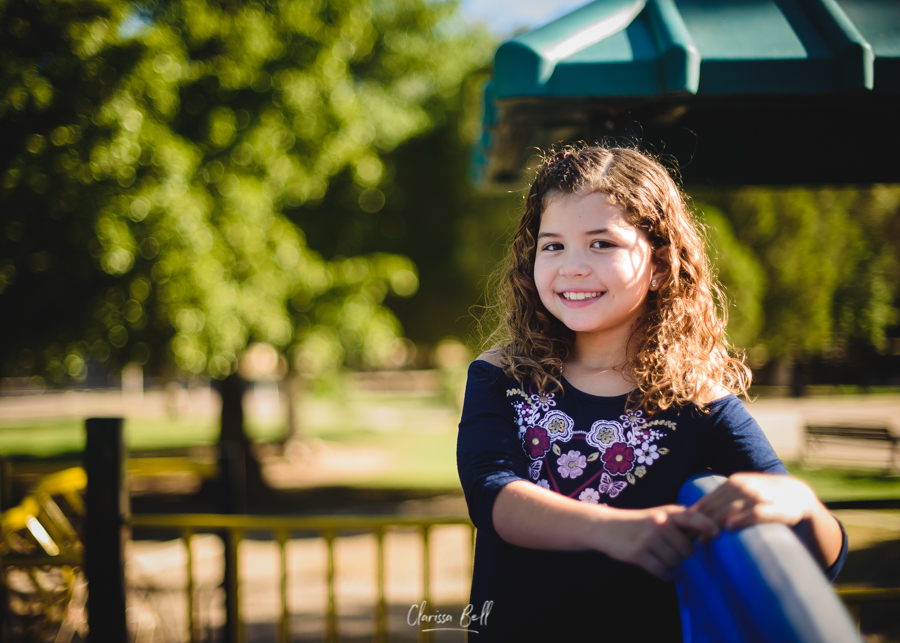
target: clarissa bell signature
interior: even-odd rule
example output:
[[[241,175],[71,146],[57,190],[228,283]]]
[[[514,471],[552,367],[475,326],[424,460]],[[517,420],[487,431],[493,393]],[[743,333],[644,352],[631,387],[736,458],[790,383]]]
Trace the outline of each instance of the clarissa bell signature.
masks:
[[[421,631],[452,630],[460,630],[478,634],[477,630],[472,630],[470,626],[479,624],[483,626],[487,625],[488,618],[493,606],[493,601],[484,601],[480,613],[475,613],[474,605],[470,604],[464,608],[459,616],[458,626],[454,626],[454,615],[436,610],[434,614],[427,613],[427,602],[423,601],[419,604],[415,604],[411,606],[407,616],[408,626],[418,626],[422,624],[441,626],[425,629]]]

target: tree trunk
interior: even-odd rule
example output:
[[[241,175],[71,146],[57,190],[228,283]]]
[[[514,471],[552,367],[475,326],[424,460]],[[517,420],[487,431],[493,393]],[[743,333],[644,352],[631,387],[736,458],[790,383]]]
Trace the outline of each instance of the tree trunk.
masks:
[[[249,384],[236,372],[215,384],[222,400],[221,419],[221,429],[219,438],[220,454],[220,470],[223,474],[229,471],[237,471],[243,468],[245,484],[244,496],[251,506],[257,506],[261,503],[265,504],[271,494],[271,490],[263,479],[260,464],[254,456],[251,443],[245,431],[244,395]],[[229,489],[229,482],[223,481],[223,496],[232,496],[223,498],[224,505],[220,508],[227,513],[236,513],[245,511],[240,498],[241,494],[234,489]],[[223,458],[243,460],[243,467],[225,464]]]
[[[804,361],[798,360],[794,360],[791,373],[790,386],[790,392],[791,396],[796,398],[803,397],[806,393],[810,378],[809,371],[809,365]]]
[[[303,427],[300,421],[296,401],[301,392],[301,378],[299,374],[291,370],[282,379],[280,385],[282,394],[284,397],[286,405],[286,422],[287,426],[284,443],[301,442],[306,438],[303,432]]]

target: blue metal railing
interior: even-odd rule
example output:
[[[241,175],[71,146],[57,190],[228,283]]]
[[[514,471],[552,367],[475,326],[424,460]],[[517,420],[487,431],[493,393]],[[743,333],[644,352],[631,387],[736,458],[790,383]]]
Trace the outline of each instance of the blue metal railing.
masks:
[[[706,544],[698,544],[695,553],[675,571],[681,609],[683,640],[687,643],[748,643],[758,641],[773,643],[847,643],[861,640],[851,618],[806,547],[786,525],[767,522],[734,532],[723,530],[718,537]],[[683,485],[679,494],[679,503],[688,507],[727,479],[710,473],[693,477]]]

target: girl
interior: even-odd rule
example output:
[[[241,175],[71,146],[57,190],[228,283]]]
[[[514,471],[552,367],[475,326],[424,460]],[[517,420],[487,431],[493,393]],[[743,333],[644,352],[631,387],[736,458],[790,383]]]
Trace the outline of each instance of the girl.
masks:
[[[694,539],[713,539],[721,528],[736,529],[759,522],[808,523],[829,574],[836,574],[847,549],[842,528],[804,483],[783,475],[787,471],[735,394],[746,394],[751,374],[741,360],[729,355],[716,302],[722,296],[711,278],[702,239],[674,182],[662,166],[636,150],[621,148],[568,148],[545,157],[532,184],[504,272],[500,341],[470,366],[457,450],[459,472],[472,520],[478,528],[471,602],[474,613],[489,614],[475,626],[479,641],[612,640],[622,635],[637,641],[680,641],[681,629],[672,570],[692,552]],[[706,468],[730,477],[730,481],[689,509],[674,504],[679,488],[689,476]]]

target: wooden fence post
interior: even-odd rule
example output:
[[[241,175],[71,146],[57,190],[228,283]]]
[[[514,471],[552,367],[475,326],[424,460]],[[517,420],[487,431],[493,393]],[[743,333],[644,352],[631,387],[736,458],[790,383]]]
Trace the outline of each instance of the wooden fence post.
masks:
[[[126,485],[123,418],[88,418],[86,422],[87,439],[84,454],[84,465],[88,480],[86,495],[85,544],[85,573],[88,580],[88,596],[87,601],[89,632],[89,640],[94,643],[127,641],[125,585],[125,546],[128,536],[129,497]]]
[[[240,514],[246,511],[245,453],[241,444],[235,441],[220,442],[219,464],[220,472],[220,511],[225,514]],[[238,532],[226,530],[222,535],[224,547],[225,562],[223,584],[225,595],[226,620],[224,630],[224,643],[242,643],[242,628],[240,618],[240,592],[238,551],[240,538]]]

